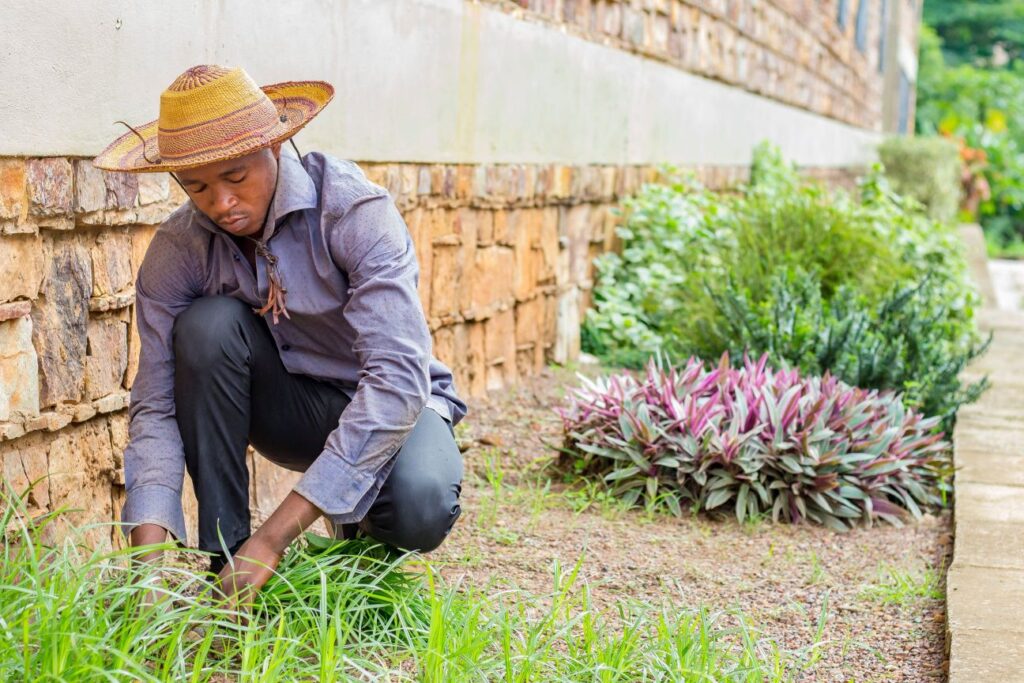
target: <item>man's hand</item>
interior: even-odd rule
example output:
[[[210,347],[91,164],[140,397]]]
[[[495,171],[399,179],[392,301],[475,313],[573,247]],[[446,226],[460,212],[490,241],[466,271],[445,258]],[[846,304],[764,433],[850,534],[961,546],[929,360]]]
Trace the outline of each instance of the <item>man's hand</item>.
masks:
[[[270,578],[282,557],[282,553],[262,539],[257,532],[241,546],[236,554],[224,567],[218,575],[218,583],[225,596],[236,606],[249,606],[254,595],[266,582]]]
[[[303,531],[313,523],[322,513],[318,508],[293,490],[270,517],[239,549],[232,560],[224,567],[218,576],[219,584],[224,594],[236,605],[249,606],[254,595],[272,575],[288,545]]]

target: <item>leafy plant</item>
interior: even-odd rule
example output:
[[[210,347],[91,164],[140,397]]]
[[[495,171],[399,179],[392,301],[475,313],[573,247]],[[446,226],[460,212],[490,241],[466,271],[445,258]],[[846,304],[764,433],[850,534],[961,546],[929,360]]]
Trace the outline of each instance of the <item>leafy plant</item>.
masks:
[[[859,520],[869,523],[879,519],[898,525],[907,513],[919,517],[923,508],[939,504],[949,466],[949,445],[938,430],[939,418],[926,418],[904,407],[897,394],[852,388],[833,376],[803,377],[795,370],[770,370],[767,355],[754,362],[746,358],[739,369],[731,367],[727,353],[713,369],[694,357],[682,368],[671,367],[662,359],[652,359],[640,377],[625,372],[591,380],[584,377],[566,407],[559,409],[564,428],[564,456],[578,471],[604,479],[628,503],[654,499],[666,488],[676,495],[662,499],[672,512],[679,516],[685,503],[709,511],[732,509],[739,520],[770,511],[774,519],[795,522],[810,520],[844,531]]]
[[[958,406],[977,397],[984,385],[961,386],[959,370],[985,349],[973,319],[978,297],[970,283],[956,233],[925,217],[918,202],[894,193],[878,167],[862,180],[856,196],[801,183],[795,170],[769,145],[755,152],[751,184],[736,196],[711,193],[668,170],[665,185],[648,185],[625,204],[622,254],[606,254],[597,259],[598,281],[584,327],[584,349],[629,367],[641,367],[651,354],[663,352],[674,358],[717,357],[725,350],[735,359],[769,353],[772,362],[819,375],[827,370],[849,384],[870,389],[894,389],[902,394],[907,405],[943,417],[949,429]]]

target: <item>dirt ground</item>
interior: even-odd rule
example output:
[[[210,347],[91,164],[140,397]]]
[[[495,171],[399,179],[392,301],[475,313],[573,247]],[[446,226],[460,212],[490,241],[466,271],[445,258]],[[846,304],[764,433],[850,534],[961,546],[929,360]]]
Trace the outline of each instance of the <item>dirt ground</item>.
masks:
[[[476,586],[514,586],[542,594],[552,589],[552,562],[571,567],[583,555],[582,577],[589,583],[596,603],[606,609],[627,598],[691,611],[702,605],[712,612],[740,609],[761,632],[787,650],[796,651],[821,641],[819,661],[798,679],[812,681],[944,681],[944,575],[951,549],[951,530],[947,513],[900,528],[881,525],[840,534],[819,527],[762,522],[745,524],[699,516],[677,519],[663,514],[623,509],[614,502],[572,492],[545,468],[555,453],[547,444],[560,443],[561,421],[551,408],[563,402],[568,388],[576,384],[575,372],[551,367],[532,380],[476,404],[458,431],[465,451],[466,467],[462,516],[446,543],[431,556],[449,580],[461,580]],[[901,576],[933,576],[936,583],[923,596],[901,591],[902,603],[886,604],[877,594],[893,570]],[[826,619],[819,641],[816,632],[824,608]]]

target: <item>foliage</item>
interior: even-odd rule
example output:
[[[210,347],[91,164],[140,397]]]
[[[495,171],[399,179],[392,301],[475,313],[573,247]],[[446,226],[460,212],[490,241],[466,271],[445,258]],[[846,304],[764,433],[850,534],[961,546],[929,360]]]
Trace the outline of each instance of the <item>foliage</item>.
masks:
[[[1020,59],[1024,54],[1024,4],[1017,0],[926,0],[923,10],[925,22],[935,29],[944,42],[944,51],[951,63],[955,64],[991,61],[998,46],[1007,59]]]
[[[861,597],[879,602],[884,605],[894,604],[902,606],[911,604],[922,598],[932,600],[942,600],[945,596],[941,573],[929,565],[918,571],[909,571],[891,567],[880,567],[879,582],[864,587],[861,592]]]
[[[984,174],[987,197],[977,202],[976,217],[997,244],[1010,244],[1024,240],[1024,61],[1018,60],[1005,68],[981,68],[966,64],[950,68],[943,60],[939,40],[926,26],[921,32],[920,69],[917,90],[916,126],[919,132],[926,135],[939,134],[959,139],[965,147],[980,149],[984,154],[984,165],[976,170]],[[965,215],[973,221],[974,215]]]
[[[443,584],[429,564],[362,541],[335,542],[310,535],[286,555],[276,575],[258,595],[252,613],[243,614],[215,599],[208,578],[188,567],[206,563],[192,551],[183,552],[184,561],[160,570],[137,560],[137,551],[88,549],[73,533],[65,544],[46,545],[61,512],[29,522],[22,498],[0,486],[0,527],[9,531],[0,542],[0,678],[5,681],[293,681],[375,680],[441,682],[480,681],[678,680],[679,671],[691,672],[695,679],[752,683],[787,680],[812,662],[817,647],[785,653],[758,633],[743,615],[623,601],[614,614],[604,614],[593,604],[587,584],[580,577],[582,561],[567,569],[554,564],[552,592],[538,596],[516,589],[468,588]],[[152,590],[158,597],[154,604],[143,599]]]
[[[740,369],[731,368],[727,354],[714,369],[693,358],[679,370],[653,358],[640,378],[625,373],[584,381],[561,411],[565,438],[564,450],[579,472],[603,477],[626,501],[653,500],[666,488],[676,495],[661,498],[677,516],[685,505],[704,510],[733,509],[739,521],[766,513],[789,522],[811,520],[843,531],[859,520],[870,523],[878,518],[898,525],[906,512],[919,517],[922,508],[940,503],[944,477],[949,467],[949,446],[936,429],[939,421],[905,409],[897,395],[853,388],[831,376],[803,377],[796,371],[770,370],[767,355],[755,363],[746,358]]]
[[[879,146],[879,156],[894,190],[901,195],[914,198],[925,206],[928,214],[932,219],[945,223],[955,222],[959,205],[961,178],[961,161],[958,146],[952,141],[937,137],[891,137]]]
[[[769,146],[756,151],[752,183],[737,195],[716,195],[674,175],[663,185],[647,185],[625,204],[626,220],[619,233],[623,241],[622,254],[605,254],[597,259],[598,282],[594,290],[595,308],[587,313],[584,331],[585,348],[609,361],[639,368],[651,354],[662,351],[674,358],[717,357],[727,349],[733,358],[768,353],[773,363],[817,374],[828,370],[850,384],[871,389],[894,389],[902,393],[907,405],[950,420],[961,403],[975,399],[983,385],[961,386],[957,373],[983,349],[973,319],[977,296],[969,282],[957,235],[949,228],[926,219],[917,203],[894,194],[877,168],[861,183],[858,197],[800,183],[796,172]]]

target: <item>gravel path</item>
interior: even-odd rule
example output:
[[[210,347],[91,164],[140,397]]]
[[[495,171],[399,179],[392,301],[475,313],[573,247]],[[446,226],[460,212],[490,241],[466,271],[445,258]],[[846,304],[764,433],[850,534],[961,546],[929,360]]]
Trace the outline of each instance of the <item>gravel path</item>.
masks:
[[[581,575],[590,583],[596,604],[606,608],[628,598],[692,609],[702,605],[713,611],[738,608],[770,638],[789,650],[811,646],[824,605],[826,615],[820,661],[798,679],[812,681],[931,681],[944,679],[944,573],[951,547],[950,523],[946,513],[900,529],[882,525],[839,534],[817,527],[712,520],[703,516],[680,519],[620,509],[610,500],[579,511],[585,498],[565,494],[557,483],[545,494],[542,468],[553,452],[545,445],[559,441],[560,421],[552,411],[576,380],[570,371],[549,369],[534,379],[474,406],[460,435],[468,446],[463,516],[442,549],[432,555],[449,579],[468,581],[474,585],[515,586],[543,594],[551,589],[551,564],[556,560],[571,566],[581,555],[585,558]],[[894,590],[901,602],[885,603],[881,586],[892,584],[891,571],[899,577],[914,577],[914,587],[927,586],[922,577],[932,577],[926,590]]]

